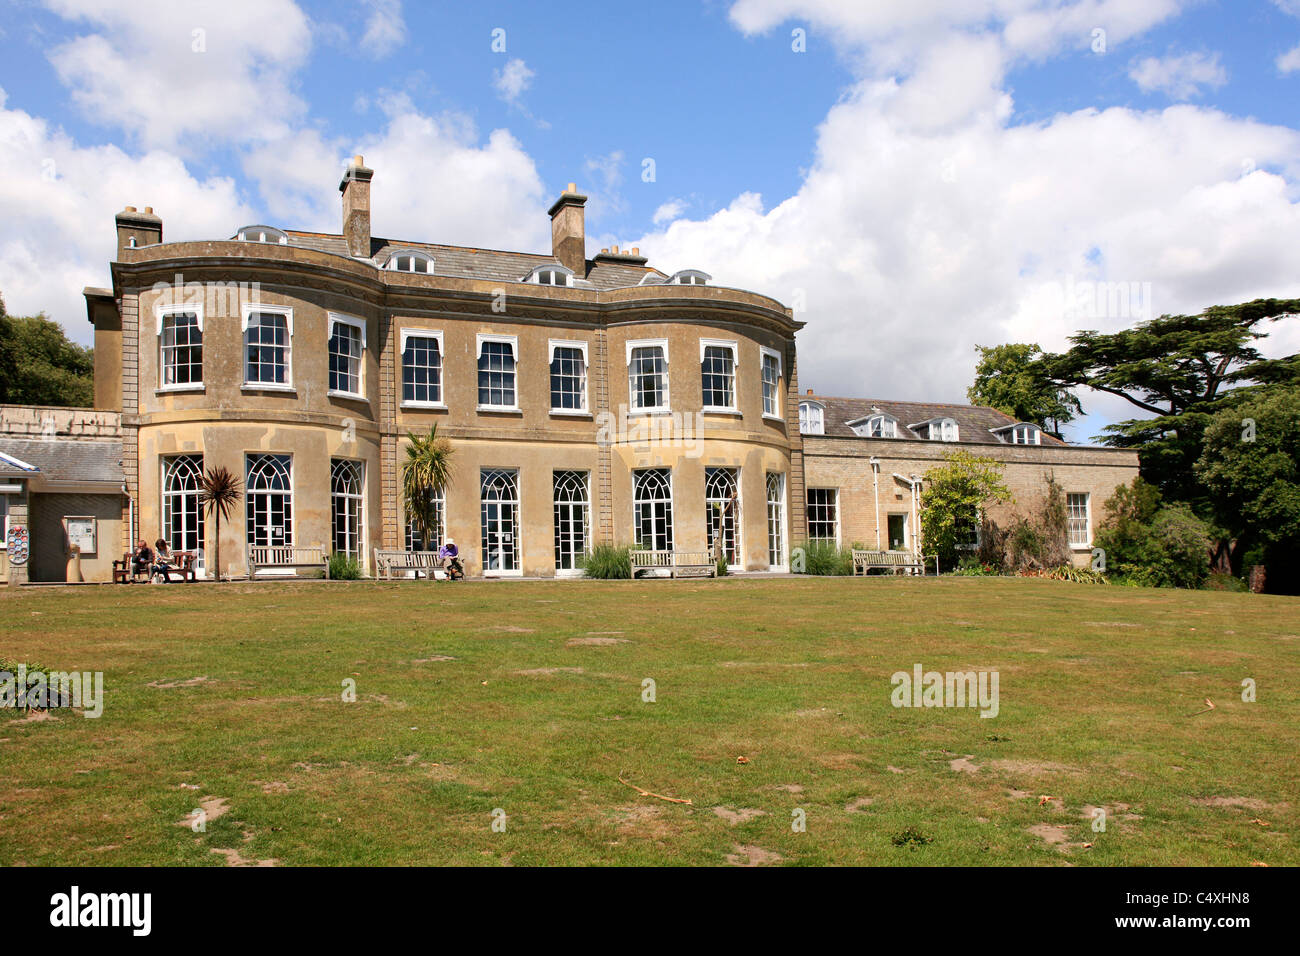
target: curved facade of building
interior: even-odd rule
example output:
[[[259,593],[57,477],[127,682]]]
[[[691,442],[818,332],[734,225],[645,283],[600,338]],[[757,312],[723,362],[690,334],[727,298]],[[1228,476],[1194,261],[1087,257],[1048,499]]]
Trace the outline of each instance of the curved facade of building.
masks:
[[[312,546],[354,554],[367,569],[374,549],[407,545],[399,472],[409,433],[426,434],[432,426],[454,446],[453,478],[439,502],[441,537],[455,539],[471,574],[559,576],[574,571],[580,554],[601,542],[703,552],[720,536],[729,561],[739,571],[784,567],[792,531],[805,525],[794,320],[789,309],[762,295],[713,285],[701,272],[663,273],[634,251],[584,256],[583,197],[571,186],[552,207],[553,250],[545,256],[375,238],[369,220],[371,172],[356,158],[342,181],[344,232],[331,236],[250,225],[227,241],[164,243],[158,217],[129,208],[117,217],[119,247],[110,290],[86,290],[96,334],[96,406],[122,412],[123,465],[130,509],[126,539],[168,537],[173,547],[213,554],[216,534],[199,509],[196,482],[200,471],[223,465],[245,481],[245,498],[221,529],[221,560],[229,574],[244,573],[248,544]]]

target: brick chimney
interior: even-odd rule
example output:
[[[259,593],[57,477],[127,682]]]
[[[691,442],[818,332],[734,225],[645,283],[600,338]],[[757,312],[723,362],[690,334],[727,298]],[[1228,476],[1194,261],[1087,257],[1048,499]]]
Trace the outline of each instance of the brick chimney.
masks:
[[[588,197],[577,193],[575,183],[569,183],[567,189],[552,206],[549,211],[552,224],[553,255],[579,278],[585,278],[585,217],[584,208]]]
[[[339,187],[342,197],[343,226],[342,233],[347,243],[349,254],[354,257],[369,258],[371,254],[371,213],[370,190],[373,170],[365,167],[363,157],[356,154],[349,163]]]
[[[162,243],[162,220],[154,214],[152,207],[146,206],[143,213],[133,206],[127,206],[115,218],[118,242],[117,251],[119,261],[124,249],[141,247],[147,245]]]

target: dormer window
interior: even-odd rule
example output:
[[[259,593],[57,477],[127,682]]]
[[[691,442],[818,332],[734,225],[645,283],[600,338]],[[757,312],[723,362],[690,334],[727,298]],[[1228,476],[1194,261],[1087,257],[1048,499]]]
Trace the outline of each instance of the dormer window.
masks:
[[[273,227],[262,225],[249,225],[240,229],[237,236],[240,241],[269,243],[274,244],[287,244],[288,240],[287,234],[280,230]]]
[[[1041,445],[1041,429],[1037,424],[1021,422],[1011,426],[995,429],[994,433],[1006,443],[1021,445]]]
[[[521,281],[542,285],[563,286],[569,287],[573,285],[574,273],[565,267],[557,265],[544,265],[536,268]]]
[[[933,441],[955,442],[959,440],[959,426],[953,418],[936,418],[924,422],[908,426],[914,431]]]
[[[399,250],[392,253],[385,264],[384,268],[391,271],[427,274],[432,274],[434,270],[434,259],[426,253],[414,250]]]
[[[824,434],[824,407],[819,402],[805,401],[799,404],[799,418],[801,434],[820,435]]]
[[[707,285],[712,276],[699,270],[682,270],[671,276],[668,281],[669,284],[696,285]]]
[[[885,414],[877,414],[851,424],[854,432],[861,437],[884,438],[893,438],[898,437],[897,420],[892,416]]]

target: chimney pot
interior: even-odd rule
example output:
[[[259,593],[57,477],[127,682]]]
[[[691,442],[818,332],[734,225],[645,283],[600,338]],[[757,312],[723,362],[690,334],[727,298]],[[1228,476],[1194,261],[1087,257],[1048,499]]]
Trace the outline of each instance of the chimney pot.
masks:
[[[153,206],[147,206],[143,209],[145,213],[151,215],[153,214]]]
[[[808,388],[806,392],[807,396],[812,396],[814,393],[812,388]]]
[[[137,212],[137,208],[131,205],[127,205],[124,209],[125,212],[133,212],[131,213]]]
[[[576,184],[572,182],[568,184],[567,193],[572,194],[577,194]]]
[[[354,167],[364,167],[364,157],[359,154],[353,156],[351,165]]]
[[[632,252],[633,256],[639,256],[639,247],[632,247]]]

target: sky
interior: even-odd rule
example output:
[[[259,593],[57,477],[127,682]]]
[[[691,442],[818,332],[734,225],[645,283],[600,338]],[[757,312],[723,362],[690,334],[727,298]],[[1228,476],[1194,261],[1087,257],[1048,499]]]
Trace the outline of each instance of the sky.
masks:
[[[126,204],[155,208],[168,241],[228,237],[247,223],[338,233],[341,215],[337,184],[348,157],[360,153],[374,170],[374,234],[390,238],[549,252],[548,206],[570,181],[587,195],[587,247],[638,246],[659,269],[703,268],[717,284],[759,290],[793,307],[806,328],[798,335],[800,385],[830,396],[964,402],[980,346],[1027,340],[1057,350],[1079,329],[1118,330],[1143,319],[1262,297],[1300,297],[1300,0],[678,0],[649,4],[242,0],[0,0],[0,291],[11,314],[47,313],[83,344],[92,339],[80,289],[105,285],[115,244],[112,216]],[[1120,399],[1084,392],[1086,415],[1066,436],[1083,442],[1131,411]],[[1300,351],[1300,318],[1272,325],[1266,354]]]

